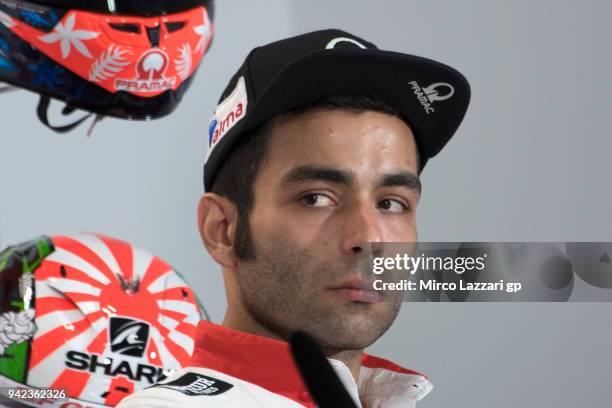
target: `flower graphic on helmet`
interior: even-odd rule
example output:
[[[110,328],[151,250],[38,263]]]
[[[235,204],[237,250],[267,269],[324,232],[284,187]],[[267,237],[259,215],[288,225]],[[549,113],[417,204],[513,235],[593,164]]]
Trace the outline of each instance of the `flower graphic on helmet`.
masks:
[[[12,312],[8,312],[4,314],[0,314],[0,356],[3,355],[7,347],[13,344],[19,343],[32,337],[36,329],[34,322],[34,309],[28,309],[18,313]]]
[[[65,73],[65,69],[63,67],[55,65],[51,60],[45,57],[35,64],[31,64],[27,66],[28,70],[31,71],[33,77],[31,82],[35,85],[43,85],[53,89],[65,83],[61,76]]]
[[[176,66],[176,70],[180,79],[185,81],[191,73],[192,63],[192,54],[190,44],[186,43],[179,49],[180,57],[174,60]]]
[[[195,50],[196,53],[205,51],[212,35],[211,24],[206,11],[202,9],[203,20],[203,24],[193,27],[194,32],[200,36],[200,38],[196,47]]]
[[[101,82],[113,77],[131,63],[124,55],[129,55],[129,50],[123,48],[119,46],[111,44],[96,60],[93,64],[89,72],[88,79],[93,82]]]
[[[88,40],[97,38],[101,33],[97,32],[79,29],[75,29],[75,12],[69,15],[64,24],[60,22],[56,25],[52,33],[40,37],[40,40],[46,43],[51,44],[55,43],[59,41],[63,60],[64,59],[68,58],[71,52],[72,46],[80,53],[91,60],[93,57],[85,45],[81,40]]]

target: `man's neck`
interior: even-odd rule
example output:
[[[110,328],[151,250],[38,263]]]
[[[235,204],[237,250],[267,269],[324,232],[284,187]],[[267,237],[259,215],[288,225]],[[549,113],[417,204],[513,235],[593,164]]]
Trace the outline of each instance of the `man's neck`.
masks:
[[[342,362],[347,366],[351,373],[356,383],[358,383],[362,360],[363,350],[345,350],[331,354],[325,353],[328,358],[335,359]]]

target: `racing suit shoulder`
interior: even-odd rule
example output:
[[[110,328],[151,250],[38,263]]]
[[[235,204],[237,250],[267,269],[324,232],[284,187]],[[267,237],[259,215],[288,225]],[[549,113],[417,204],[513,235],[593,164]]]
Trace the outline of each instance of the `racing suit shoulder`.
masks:
[[[123,399],[117,408],[185,408],[193,406],[205,408],[210,407],[260,408],[268,407],[288,408],[303,407],[292,400],[276,394],[256,385],[214,370],[196,367],[188,367],[180,370],[168,378],[148,388],[137,392]]]

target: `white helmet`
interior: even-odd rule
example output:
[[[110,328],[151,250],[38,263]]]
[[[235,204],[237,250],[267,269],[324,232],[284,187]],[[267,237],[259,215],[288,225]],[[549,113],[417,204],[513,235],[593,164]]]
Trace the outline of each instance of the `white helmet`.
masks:
[[[6,248],[0,255],[0,390],[21,389],[23,397],[27,390],[64,389],[67,400],[54,399],[60,394],[37,393],[38,397],[51,397],[44,400],[19,400],[27,405],[72,408],[113,406],[130,393],[149,386],[187,364],[193,350],[197,322],[206,314],[192,291],[179,274],[163,260],[126,242],[95,234],[41,237],[23,244]]]

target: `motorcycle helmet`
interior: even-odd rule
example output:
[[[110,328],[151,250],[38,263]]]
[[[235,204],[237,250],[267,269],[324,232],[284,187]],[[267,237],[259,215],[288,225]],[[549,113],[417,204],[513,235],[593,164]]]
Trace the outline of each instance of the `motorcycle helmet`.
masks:
[[[209,47],[213,37],[214,0],[0,0],[0,81],[41,94],[37,111],[39,119],[54,130],[62,132],[70,130],[87,118],[66,126],[53,126],[48,122],[47,113],[51,97],[66,103],[63,114],[67,114],[78,108],[103,116],[147,120],[167,115],[175,109],[188,87],[199,64]]]
[[[10,389],[37,390],[62,389],[65,393],[65,399],[39,394],[43,399],[19,400],[27,406],[51,406],[68,408],[113,406],[130,393],[154,384],[188,363],[193,350],[197,322],[206,316],[195,295],[179,274],[168,264],[159,258],[128,243],[97,234],[82,234],[67,236],[43,236],[26,243],[6,248],[0,255],[0,394]]]

